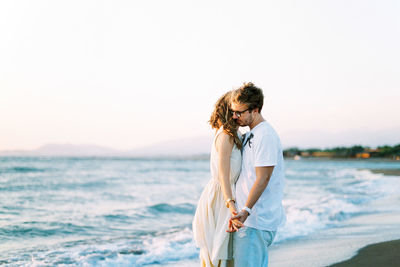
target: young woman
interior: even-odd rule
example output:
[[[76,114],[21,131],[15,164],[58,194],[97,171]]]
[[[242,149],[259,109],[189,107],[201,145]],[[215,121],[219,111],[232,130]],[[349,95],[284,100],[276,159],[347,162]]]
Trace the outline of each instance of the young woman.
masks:
[[[201,194],[193,222],[193,230],[195,243],[200,249],[200,257],[202,266],[211,267],[220,267],[232,265],[232,252],[230,246],[230,232],[234,231],[233,226],[228,223],[232,215],[237,214],[235,203],[234,190],[235,183],[240,173],[241,165],[241,142],[238,136],[238,126],[233,119],[229,106],[231,93],[227,92],[216,103],[209,122],[212,128],[216,130],[212,146],[210,162],[211,178]]]

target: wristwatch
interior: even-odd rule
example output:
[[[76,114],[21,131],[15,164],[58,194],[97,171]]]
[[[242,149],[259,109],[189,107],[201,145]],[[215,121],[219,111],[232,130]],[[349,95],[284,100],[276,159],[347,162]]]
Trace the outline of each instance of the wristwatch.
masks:
[[[251,212],[251,209],[246,206],[242,208],[244,209],[241,209],[247,211],[250,216]]]

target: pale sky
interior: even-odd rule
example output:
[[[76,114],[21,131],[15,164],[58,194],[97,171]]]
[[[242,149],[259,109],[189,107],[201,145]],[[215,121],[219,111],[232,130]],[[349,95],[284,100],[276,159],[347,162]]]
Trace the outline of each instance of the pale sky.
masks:
[[[207,122],[215,102],[225,91],[238,87],[245,81],[251,81],[263,89],[266,98],[263,114],[281,136],[283,143],[298,146],[353,144],[358,142],[371,145],[400,143],[400,2],[381,0],[283,1],[192,1],[188,0],[108,1],[28,1],[11,0],[0,2],[0,150],[13,149],[34,149],[48,143],[93,144],[125,149],[176,139],[211,135]]]

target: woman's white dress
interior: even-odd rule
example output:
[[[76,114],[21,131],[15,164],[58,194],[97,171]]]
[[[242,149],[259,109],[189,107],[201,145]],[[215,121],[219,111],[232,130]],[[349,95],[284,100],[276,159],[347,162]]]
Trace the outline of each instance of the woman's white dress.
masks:
[[[216,151],[215,142],[222,129],[220,129],[216,134],[213,141],[210,160],[211,178],[205,187],[200,197],[193,222],[193,230],[195,243],[200,249],[200,258],[203,266],[211,267],[215,266],[226,266],[226,260],[233,258],[228,252],[228,247],[230,236],[227,232],[229,219],[231,216],[229,209],[226,207],[224,198],[218,178],[218,152]],[[241,171],[241,152],[234,144],[230,160],[230,180],[233,197],[235,192],[235,184]]]

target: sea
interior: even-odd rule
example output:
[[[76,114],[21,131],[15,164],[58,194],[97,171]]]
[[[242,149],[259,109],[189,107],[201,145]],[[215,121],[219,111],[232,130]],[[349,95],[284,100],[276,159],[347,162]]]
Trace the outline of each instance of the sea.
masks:
[[[152,159],[95,157],[0,157],[0,266],[173,266],[186,261],[197,259],[199,251],[193,242],[191,225],[197,202],[204,187],[210,178],[209,159]],[[400,177],[384,175],[370,171],[376,169],[400,169],[400,162],[372,160],[306,160],[285,160],[286,183],[283,203],[287,216],[287,222],[279,231],[274,242],[277,246],[312,234],[318,231],[339,227],[349,219],[367,214],[375,214],[399,211],[399,202],[383,201],[400,195]]]

